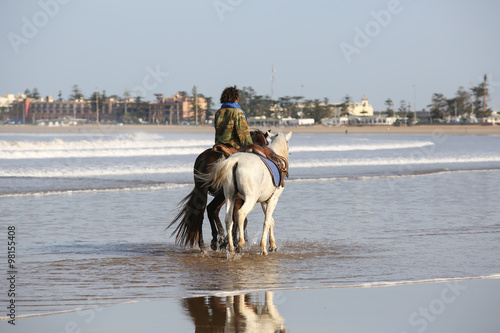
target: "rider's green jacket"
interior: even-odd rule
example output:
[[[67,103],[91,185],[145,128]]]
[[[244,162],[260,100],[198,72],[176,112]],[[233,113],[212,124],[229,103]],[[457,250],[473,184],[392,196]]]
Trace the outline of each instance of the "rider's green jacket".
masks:
[[[216,112],[214,120],[215,128],[215,144],[228,144],[237,149],[247,146],[253,143],[251,138],[248,124],[244,112],[239,108],[223,107]]]

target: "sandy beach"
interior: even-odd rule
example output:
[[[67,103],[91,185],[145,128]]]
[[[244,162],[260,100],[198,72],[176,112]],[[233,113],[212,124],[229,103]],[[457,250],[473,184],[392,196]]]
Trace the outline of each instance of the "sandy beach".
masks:
[[[402,127],[392,126],[352,126],[330,127],[321,125],[294,127],[259,127],[264,131],[270,129],[276,132],[280,132],[293,131],[294,133],[321,134],[434,134],[445,135],[449,134],[462,135],[496,135],[500,134],[500,126],[496,125],[478,125],[422,125]],[[100,125],[94,124],[89,125],[71,126],[46,126],[22,125],[0,126],[0,133],[104,133],[137,132],[160,133],[213,133],[214,129],[211,125],[196,126],[142,125],[112,125],[104,124]]]

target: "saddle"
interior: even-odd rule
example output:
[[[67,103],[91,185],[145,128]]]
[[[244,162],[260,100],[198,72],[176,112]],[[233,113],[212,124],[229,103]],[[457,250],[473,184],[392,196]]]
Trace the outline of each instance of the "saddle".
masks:
[[[217,144],[212,147],[214,151],[222,152],[226,157],[230,156],[235,153],[240,152],[254,153],[262,157],[271,161],[275,164],[278,169],[280,173],[280,186],[285,187],[284,178],[289,176],[288,169],[288,160],[281,156],[276,154],[273,150],[268,147],[263,147],[255,144],[251,144],[248,146],[239,150],[233,147],[222,144]]]
[[[220,152],[224,154],[226,158],[230,156],[235,153],[240,152],[240,151],[233,147],[229,145],[219,144],[217,144],[213,146],[212,150],[215,151]]]

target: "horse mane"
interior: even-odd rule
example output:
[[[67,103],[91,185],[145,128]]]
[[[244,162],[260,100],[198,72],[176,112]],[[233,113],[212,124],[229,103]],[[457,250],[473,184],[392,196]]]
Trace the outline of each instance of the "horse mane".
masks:
[[[255,129],[250,131],[251,136],[253,141],[254,141],[254,144],[257,144],[261,146],[266,146],[268,145],[267,138],[269,134],[269,132],[263,132],[259,129]]]
[[[278,132],[275,137],[272,138],[272,142],[270,143],[269,148],[270,148],[277,154],[284,157],[284,158],[288,159],[289,156],[287,138],[286,140],[286,135],[281,132]]]

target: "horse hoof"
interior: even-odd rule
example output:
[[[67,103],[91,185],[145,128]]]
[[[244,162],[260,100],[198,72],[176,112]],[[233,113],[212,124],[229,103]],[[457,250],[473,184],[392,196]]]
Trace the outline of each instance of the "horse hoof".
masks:
[[[218,248],[219,250],[223,250],[227,249],[228,242],[226,241],[222,242],[219,242],[218,244]]]
[[[269,252],[278,252],[278,248],[276,247],[272,248],[271,246],[269,249]]]
[[[214,251],[216,251],[218,247],[218,245],[217,241],[211,241],[211,249]]]

